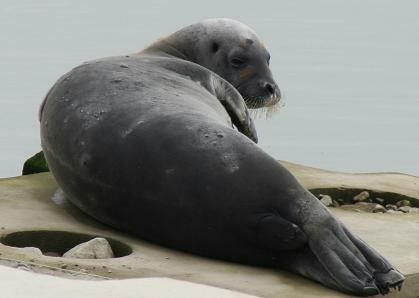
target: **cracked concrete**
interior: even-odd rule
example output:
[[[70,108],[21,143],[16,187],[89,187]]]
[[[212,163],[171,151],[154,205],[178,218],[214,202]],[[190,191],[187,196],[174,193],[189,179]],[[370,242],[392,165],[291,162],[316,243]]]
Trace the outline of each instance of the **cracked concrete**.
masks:
[[[214,288],[210,290],[221,290],[214,297],[236,297],[237,292],[263,297],[349,297],[296,275],[278,270],[253,267],[200,257],[172,250],[146,242],[103,225],[85,215],[66,201],[65,197],[57,191],[56,183],[50,172],[0,180],[0,236],[4,240],[6,235],[22,231],[59,231],[80,233],[117,240],[131,247],[133,252],[127,256],[110,259],[71,259],[41,255],[0,244],[0,264],[29,271],[64,277],[68,279],[60,279],[32,274],[0,266],[0,278],[14,276],[13,281],[5,283],[6,287],[1,291],[11,291],[20,284],[17,280],[30,280],[36,276],[40,283],[27,283],[27,293],[34,295],[12,297],[36,297],[36,291],[43,283],[55,290],[54,284],[58,289],[76,288],[85,289],[90,294],[114,287],[123,291],[114,297],[130,297],[132,287],[138,281],[143,287],[135,288],[136,297],[141,297],[142,290],[168,289],[172,286],[181,289],[183,285],[178,286],[174,280],[191,282],[236,291],[234,293]],[[354,232],[385,256],[402,272],[408,276],[402,292],[394,292],[388,297],[419,297],[419,214],[405,214],[357,213],[337,208],[331,208],[332,212]],[[419,177],[394,173],[372,174],[347,174],[328,171],[282,162],[309,189],[369,190],[374,192],[396,194],[410,199],[413,205],[419,203]],[[178,297],[202,296],[208,289],[198,285],[188,283],[185,287],[185,292]],[[98,286],[97,280],[143,278],[132,282],[116,280],[104,281]],[[161,292],[146,292],[151,294],[143,297],[164,297]],[[100,297],[98,296],[85,296],[81,291],[77,297]],[[63,242],[69,234],[63,234]]]

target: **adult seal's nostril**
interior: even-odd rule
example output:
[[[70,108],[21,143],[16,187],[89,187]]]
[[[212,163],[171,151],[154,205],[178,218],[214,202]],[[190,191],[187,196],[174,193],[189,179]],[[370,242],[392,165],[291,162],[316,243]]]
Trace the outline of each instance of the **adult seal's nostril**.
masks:
[[[275,84],[272,84],[268,82],[266,82],[264,86],[264,88],[270,95],[274,95],[275,94],[276,86]]]

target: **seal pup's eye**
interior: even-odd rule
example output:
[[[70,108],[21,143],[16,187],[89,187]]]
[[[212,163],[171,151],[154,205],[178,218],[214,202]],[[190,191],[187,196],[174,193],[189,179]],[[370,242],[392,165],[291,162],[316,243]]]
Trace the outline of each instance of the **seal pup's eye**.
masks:
[[[235,57],[236,58],[232,58],[230,62],[234,67],[241,67],[245,65],[245,61],[243,59]]]
[[[212,44],[211,49],[213,53],[216,53],[217,52],[219,48],[219,44],[215,42],[213,43]]]

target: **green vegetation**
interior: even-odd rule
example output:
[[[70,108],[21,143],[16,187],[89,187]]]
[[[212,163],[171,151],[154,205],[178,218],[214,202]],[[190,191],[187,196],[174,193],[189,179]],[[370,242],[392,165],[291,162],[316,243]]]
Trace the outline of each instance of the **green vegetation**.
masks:
[[[33,156],[27,160],[25,161],[22,172],[22,175],[35,174],[33,173],[48,172],[49,170],[48,165],[44,156],[43,151],[40,151]]]

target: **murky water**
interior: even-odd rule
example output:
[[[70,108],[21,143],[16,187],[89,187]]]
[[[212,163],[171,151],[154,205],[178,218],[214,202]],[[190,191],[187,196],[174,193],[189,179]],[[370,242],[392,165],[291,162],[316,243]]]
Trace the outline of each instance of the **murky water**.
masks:
[[[240,20],[255,29],[265,42],[272,55],[271,65],[275,76],[287,99],[286,108],[268,120],[260,119],[256,120],[261,146],[276,158],[334,170],[361,172],[384,171],[396,171],[419,175],[419,32],[419,1],[360,0],[296,1],[180,1],[110,1],[0,0],[0,176],[11,176],[20,174],[22,163],[27,157],[40,150],[39,129],[37,118],[38,106],[48,89],[60,75],[84,61],[100,57],[124,54],[138,51],[154,40],[188,24],[210,17],[228,17]]]

